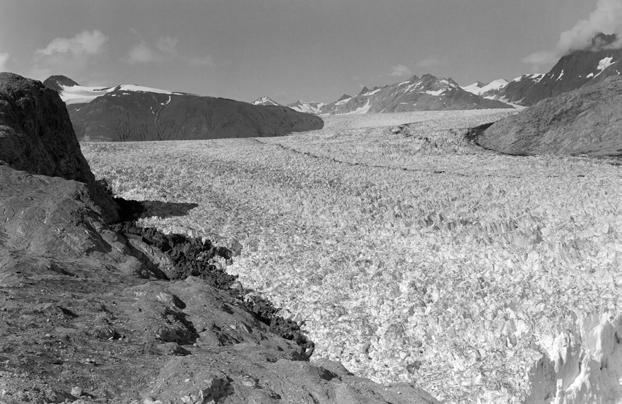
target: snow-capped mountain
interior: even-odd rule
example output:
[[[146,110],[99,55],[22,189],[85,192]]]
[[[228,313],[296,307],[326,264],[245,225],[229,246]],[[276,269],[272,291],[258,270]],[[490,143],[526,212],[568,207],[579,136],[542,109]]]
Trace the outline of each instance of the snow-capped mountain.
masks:
[[[297,111],[305,113],[309,113],[318,115],[322,113],[321,110],[325,104],[320,102],[302,102],[300,100],[286,106]]]
[[[414,76],[408,80],[398,83],[370,89],[365,87],[355,96],[344,95],[334,102],[321,107],[321,114],[354,114],[432,110],[480,109],[489,108],[510,108],[512,107],[499,101],[487,99],[464,90],[456,82],[449,78],[440,78],[427,74],[420,77]]]
[[[464,86],[463,89],[468,92],[490,99],[495,99],[499,100],[503,97],[499,95],[505,88],[508,84],[508,81],[504,79],[498,79],[486,84],[481,82],[477,82],[467,86]]]
[[[277,102],[269,97],[263,96],[259,98],[258,98],[252,102],[252,105],[275,106],[283,106]]]
[[[65,76],[56,75],[50,77],[43,82],[45,86],[58,92],[61,98],[67,105],[87,103],[99,97],[109,93],[118,92],[122,94],[135,92],[146,93],[152,93],[172,95],[172,94],[183,95],[187,93],[175,92],[149,87],[141,86],[133,84],[123,84],[112,87],[94,86],[82,86],[73,80]]]
[[[622,70],[622,49],[602,49],[597,51],[589,50],[582,50],[573,52],[561,58],[555,66],[532,85],[523,94],[517,90],[518,85],[509,84],[505,91],[506,97],[514,102],[520,102],[525,105],[532,105],[545,98],[553,97],[566,92],[571,91],[590,84],[599,82],[612,75],[620,75]]]
[[[597,83],[612,75],[620,75],[622,71],[622,49],[611,48],[617,41],[617,35],[597,34],[593,40],[591,46],[586,49],[574,51],[562,57],[552,69],[547,74],[529,74],[520,76],[509,83],[502,79],[494,81],[485,85],[479,82],[464,87],[465,90],[484,97],[514,104],[529,106],[538,102],[543,99],[556,96],[582,87],[590,84]]]
[[[130,84],[125,84],[114,86],[83,86],[64,76],[52,76],[44,82],[48,87],[57,91],[66,104],[78,138],[82,140],[104,140],[111,141],[201,139],[232,137],[278,136],[294,132],[323,128],[323,121],[314,115],[301,113],[282,106],[270,106],[256,105],[227,99],[201,96]]]

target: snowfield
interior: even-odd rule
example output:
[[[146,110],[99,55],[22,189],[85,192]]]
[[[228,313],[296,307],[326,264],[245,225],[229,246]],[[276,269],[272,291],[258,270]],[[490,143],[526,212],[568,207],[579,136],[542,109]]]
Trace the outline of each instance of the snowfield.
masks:
[[[476,147],[462,139],[466,129],[515,112],[479,110],[329,117],[323,130],[276,138],[130,143],[86,143],[81,146],[96,175],[107,179],[116,193],[126,198],[198,203],[186,216],[141,219],[143,223],[168,231],[207,237],[225,244],[236,238],[245,248],[228,271],[239,275],[241,282],[283,307],[285,314],[301,321],[317,345],[314,356],[342,361],[350,371],[383,383],[410,382],[449,402],[541,402],[547,394],[566,394],[568,402],[585,402],[596,389],[610,401],[621,400],[622,350],[617,336],[622,335],[622,317],[615,317],[622,302],[622,168],[610,162],[579,158],[502,156]]]

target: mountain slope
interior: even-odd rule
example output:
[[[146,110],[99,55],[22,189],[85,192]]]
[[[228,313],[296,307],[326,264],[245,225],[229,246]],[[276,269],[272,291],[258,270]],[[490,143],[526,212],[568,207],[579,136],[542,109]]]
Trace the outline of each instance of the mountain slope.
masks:
[[[290,108],[295,110],[299,112],[315,114],[321,114],[322,109],[325,104],[320,102],[303,102],[299,100],[291,104],[287,105]]]
[[[233,137],[278,136],[300,131],[319,129],[323,127],[323,121],[314,115],[304,114],[282,106],[271,106],[255,105],[227,99],[202,96],[128,84],[111,87],[85,87],[63,81],[59,82],[50,78],[47,82],[53,88],[58,87],[60,96],[65,102],[77,135],[79,139],[90,141],[127,141],[204,139]]]
[[[525,155],[552,154],[563,155],[622,156],[622,82],[622,78],[616,75],[601,82],[572,91],[553,98],[548,98],[516,115],[504,119],[494,124],[478,137],[477,143],[486,148],[508,154]]]
[[[493,108],[511,108],[511,106],[495,100],[490,100],[464,90],[453,79],[439,78],[432,75],[426,74],[420,78],[415,76],[404,82],[371,89],[365,88],[356,96],[343,95],[339,100],[321,107],[321,112],[325,114],[351,114],[440,110],[480,109]]]
[[[622,65],[618,62],[622,61],[622,49],[606,49],[597,51],[587,50],[576,51],[561,58],[553,68],[522,95],[515,86],[508,85],[505,92],[506,97],[512,101],[520,101],[526,105],[532,105],[545,98],[552,97],[591,84],[601,81],[612,75],[621,75]]]
[[[520,77],[507,84],[504,88],[500,89],[496,98],[509,102],[528,106],[533,105],[546,98],[552,97],[592,84],[600,82],[608,77],[622,74],[622,49],[612,48],[618,42],[616,34],[608,35],[600,33],[593,38],[591,46],[585,49],[575,50],[562,57],[547,74],[525,75]]]
[[[470,85],[463,87],[465,91],[481,96],[485,98],[494,99],[498,99],[502,98],[500,95],[501,91],[509,84],[505,79],[498,79],[486,84],[479,82],[474,83]]]
[[[258,98],[252,102],[252,105],[275,106],[283,106],[277,102],[269,97],[264,96],[259,98]]]

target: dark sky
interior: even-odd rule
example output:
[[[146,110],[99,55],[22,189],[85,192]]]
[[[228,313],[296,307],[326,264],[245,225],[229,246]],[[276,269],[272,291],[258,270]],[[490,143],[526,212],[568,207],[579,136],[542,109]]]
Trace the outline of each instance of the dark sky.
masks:
[[[399,81],[413,74],[431,73],[451,77],[464,85],[476,80],[487,81],[502,77],[510,79],[522,74],[550,68],[552,51],[558,46],[561,33],[570,29],[596,9],[597,0],[175,0],[0,0],[0,68],[40,79],[52,73],[65,74],[83,84],[106,85],[129,83],[249,101],[264,94],[283,103],[301,99],[311,101],[332,101],[343,93],[358,92],[362,86],[382,85]],[[597,3],[618,3],[622,0],[601,0]]]

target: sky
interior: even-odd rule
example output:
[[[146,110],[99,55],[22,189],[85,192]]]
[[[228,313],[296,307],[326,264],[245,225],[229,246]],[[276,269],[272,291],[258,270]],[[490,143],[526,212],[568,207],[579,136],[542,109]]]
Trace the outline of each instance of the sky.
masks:
[[[622,0],[0,0],[0,71],[9,71],[41,80],[52,74],[63,74],[84,85],[110,85],[129,83],[171,90],[250,101],[261,96],[269,96],[284,104],[298,100],[331,102],[344,93],[358,93],[362,87],[388,84],[426,73],[452,78],[461,84],[502,78],[511,79],[522,74],[548,70],[560,55],[592,34],[597,25],[604,25],[606,29],[617,30],[622,19]]]

